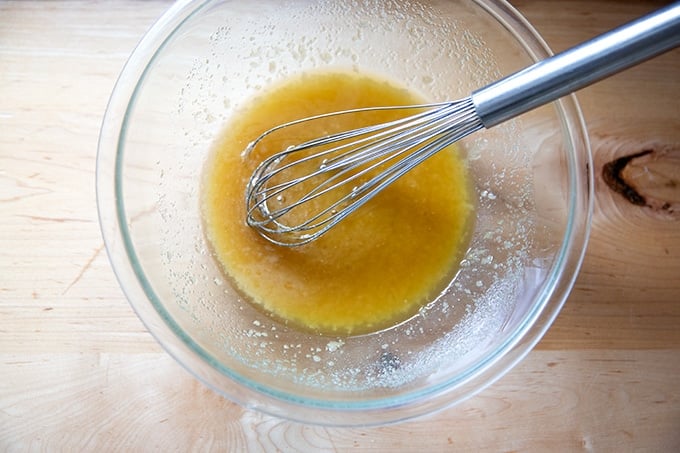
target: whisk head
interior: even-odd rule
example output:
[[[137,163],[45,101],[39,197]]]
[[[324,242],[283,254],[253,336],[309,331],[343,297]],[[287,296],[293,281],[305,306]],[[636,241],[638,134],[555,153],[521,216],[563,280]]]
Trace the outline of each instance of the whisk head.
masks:
[[[280,125],[267,131],[251,142],[244,152],[246,159],[271,134],[285,134],[287,128],[304,126],[308,122],[341,115],[350,115],[382,110],[403,110],[407,115],[392,121],[326,135],[291,146],[266,158],[258,165],[247,183],[245,198],[248,225],[257,230],[263,237],[276,244],[286,246],[302,245],[317,239],[401,176],[435,153],[483,127],[471,98],[456,101],[410,106],[371,107],[330,113],[306,118]]]

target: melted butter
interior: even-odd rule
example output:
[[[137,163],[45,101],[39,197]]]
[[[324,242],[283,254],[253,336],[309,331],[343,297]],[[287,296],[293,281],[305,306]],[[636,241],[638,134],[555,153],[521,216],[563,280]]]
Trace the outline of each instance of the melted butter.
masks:
[[[378,112],[368,118],[352,115],[317,121],[287,135],[282,141],[246,159],[241,154],[252,140],[273,126],[296,119],[327,112],[375,105],[406,105],[423,102],[416,95],[383,80],[351,73],[309,73],[284,82],[253,101],[225,127],[206,166],[203,194],[203,211],[205,231],[215,256],[227,275],[246,299],[275,317],[300,328],[326,334],[353,335],[384,329],[410,318],[425,304],[435,299],[452,282],[468,243],[473,208],[465,166],[456,147],[452,146],[430,158],[401,178],[318,240],[299,247],[288,248],[272,245],[245,224],[244,190],[248,179],[257,164],[266,154],[284,149],[287,143],[299,142],[337,130],[345,130],[396,117],[394,112]]]

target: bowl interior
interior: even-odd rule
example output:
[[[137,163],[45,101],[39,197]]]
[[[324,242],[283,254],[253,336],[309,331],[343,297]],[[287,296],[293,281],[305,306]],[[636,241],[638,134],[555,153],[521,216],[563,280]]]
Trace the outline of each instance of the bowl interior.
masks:
[[[292,329],[256,310],[238,294],[212,257],[202,230],[200,207],[202,171],[214,140],[231,116],[269,85],[298,73],[319,68],[354,70],[393,79],[435,102],[466,97],[474,90],[546,56],[548,50],[519,16],[504,3],[369,1],[348,2],[210,1],[176,5],[159,21],[136,50],[117,85],[103,126],[98,165],[98,188],[102,226],[113,265],[132,304],[151,331],[178,360],[208,384],[238,402],[280,415],[317,423],[350,424],[389,421],[427,411],[470,395],[499,376],[538,339],[562,305],[581,258],[588,221],[588,147],[577,109],[570,99],[542,108],[465,140],[462,144],[477,197],[476,224],[470,247],[453,285],[411,319],[389,330],[348,338],[315,335]]]

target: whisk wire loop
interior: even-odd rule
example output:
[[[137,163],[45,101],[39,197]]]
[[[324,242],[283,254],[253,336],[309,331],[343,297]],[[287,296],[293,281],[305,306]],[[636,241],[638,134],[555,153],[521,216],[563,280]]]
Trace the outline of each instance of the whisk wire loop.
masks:
[[[246,190],[247,222],[269,240],[280,245],[300,245],[316,239],[411,169],[438,151],[483,127],[476,117],[471,99],[458,101],[402,107],[384,107],[352,110],[320,115],[284,124],[266,132],[250,145],[246,152],[250,153],[266,136],[283,129],[330,116],[378,110],[405,110],[424,109],[424,111],[389,122],[332,134],[305,142],[277,153],[266,159],[255,170]],[[306,212],[302,221],[296,221],[291,212],[314,200],[336,194],[315,212]],[[310,184],[311,188],[304,190],[302,195],[292,194],[304,184]],[[312,170],[302,170],[303,165],[311,165]],[[285,202],[290,196],[292,201]]]

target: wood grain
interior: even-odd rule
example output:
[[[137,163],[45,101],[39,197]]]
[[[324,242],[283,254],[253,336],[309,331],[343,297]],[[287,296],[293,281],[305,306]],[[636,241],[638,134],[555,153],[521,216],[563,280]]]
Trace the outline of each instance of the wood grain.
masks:
[[[345,451],[351,449],[367,451],[545,451],[549,449],[599,451],[676,451],[680,443],[680,433],[677,429],[679,397],[675,386],[669,385],[667,376],[677,376],[680,370],[676,351],[611,351],[567,352],[537,351],[504,378],[478,396],[451,409],[407,423],[370,429],[324,428],[288,422],[244,409],[219,397],[190,376],[165,354],[147,353],[131,354],[85,353],[3,355],[3,367],[12,366],[8,384],[14,392],[3,392],[3,417],[13,423],[0,429],[3,441],[28,449],[73,450],[97,450],[102,446],[111,451],[147,450],[166,451],[212,450],[245,451]]]
[[[630,349],[656,349],[677,348],[680,342],[680,223],[677,215],[666,215],[656,209],[635,205],[609,188],[602,179],[602,168],[612,160],[648,149],[680,153],[680,100],[679,93],[680,51],[676,50],[583,90],[577,94],[589,131],[594,162],[595,179],[595,202],[592,233],[583,267],[570,298],[553,326],[538,346],[542,349],[584,348],[589,349],[625,348]],[[570,20],[553,20],[555,8],[550,6],[551,2],[515,1],[515,5],[528,17],[555,51],[559,51],[649,12],[668,2],[634,2],[625,4],[616,1],[586,2],[571,1],[559,3],[560,16]],[[680,195],[680,185],[675,193]]]
[[[205,388],[162,351],[129,307],[108,264],[97,222],[94,175],[98,130],[109,94],[129,53],[154,20],[170,5],[168,1],[126,2],[0,1],[0,301],[0,451],[345,451],[349,450],[380,451],[680,451],[680,234],[680,218],[653,207],[633,204],[606,184],[601,171],[611,161],[646,149],[667,150],[661,167],[638,161],[639,168],[672,169],[680,144],[680,54],[677,50],[582,91],[579,96],[592,141],[596,177],[593,228],[587,255],[573,292],[552,328],[528,358],[490,388],[460,405],[425,418],[392,426],[367,429],[328,429],[287,422],[238,407]],[[555,50],[561,50],[653,9],[662,2],[576,1],[515,1]],[[663,197],[673,198],[678,193],[666,187]]]

